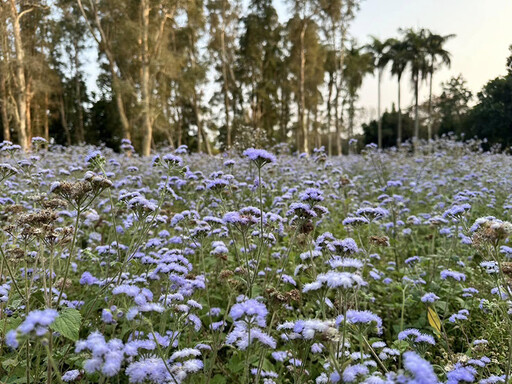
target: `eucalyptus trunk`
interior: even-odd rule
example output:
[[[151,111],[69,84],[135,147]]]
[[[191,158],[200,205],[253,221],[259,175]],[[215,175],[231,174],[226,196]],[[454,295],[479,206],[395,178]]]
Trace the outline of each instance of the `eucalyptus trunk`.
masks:
[[[143,121],[144,131],[142,143],[142,156],[149,156],[151,152],[152,135],[151,106],[150,78],[149,57],[148,34],[149,36],[149,19],[150,9],[148,0],[141,0],[142,37],[142,50],[141,54],[142,62],[142,87],[141,91],[143,111]]]
[[[21,13],[18,13],[15,0],[10,0],[10,6],[16,56],[16,69],[17,91],[17,96],[16,100],[17,108],[17,126],[19,143],[23,150],[27,150],[29,147],[27,132],[27,95],[26,80],[24,70],[24,51],[21,34],[20,17],[30,10],[27,10]]]
[[[74,40],[74,53],[73,60],[74,58],[75,76],[75,93],[77,110],[78,118],[76,130],[76,139],[77,143],[81,144],[85,141],[84,134],[84,117],[81,98],[81,88],[79,66],[79,56],[78,52],[79,48],[79,42],[76,37]]]
[[[6,86],[6,82],[5,73],[0,73],[0,92],[1,114],[3,133],[3,140],[11,141],[10,132],[10,128],[8,110],[8,98]]]
[[[305,153],[309,153],[308,130],[307,124],[305,124],[305,64],[306,60],[305,55],[304,40],[307,27],[307,23],[304,19],[304,24],[301,30],[300,37],[300,66],[299,89],[299,103],[298,107],[299,115],[299,130],[302,134],[303,150]]]
[[[381,84],[382,70],[380,67],[378,70],[378,148],[382,150],[382,124],[381,105]]]
[[[331,116],[331,111],[332,107],[331,102],[333,90],[333,77],[334,79],[333,73],[329,73],[328,94],[327,103],[326,101],[327,117],[327,125],[328,147],[328,155],[331,156],[332,154],[332,144],[331,127],[331,123],[332,119]]]
[[[230,149],[232,146],[232,131],[230,122],[229,91],[228,74],[226,54],[225,39],[225,22],[224,24],[225,17],[224,8],[223,6],[222,24],[221,37],[220,35],[221,45],[222,67],[223,84],[224,102],[225,115],[226,135],[227,135],[226,140],[227,149]]]

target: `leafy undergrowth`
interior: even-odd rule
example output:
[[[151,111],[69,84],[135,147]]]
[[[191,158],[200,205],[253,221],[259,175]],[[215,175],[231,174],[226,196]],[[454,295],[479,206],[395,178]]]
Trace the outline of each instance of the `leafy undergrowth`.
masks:
[[[47,147],[43,140],[35,140],[33,153],[25,155],[4,141],[0,155],[0,257],[0,382],[5,383],[337,383],[505,383],[510,375],[512,328],[511,316],[512,248],[508,246],[512,225],[508,221],[512,204],[512,160],[507,154],[478,152],[477,143],[438,141],[412,155],[408,148],[380,154],[371,146],[361,155],[329,159],[321,149],[310,156],[291,156],[279,147],[276,154],[256,149],[215,157],[188,153],[185,147],[162,152],[152,160],[132,154],[127,142],[121,155],[107,149]]]

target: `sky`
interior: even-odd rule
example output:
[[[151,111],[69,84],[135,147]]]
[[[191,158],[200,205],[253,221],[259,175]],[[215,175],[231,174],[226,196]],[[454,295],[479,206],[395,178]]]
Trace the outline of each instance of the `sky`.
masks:
[[[441,81],[448,81],[451,77],[460,74],[467,80],[468,87],[475,95],[490,80],[498,76],[506,74],[506,59],[509,55],[508,47],[512,44],[512,0],[364,0],[350,30],[351,34],[361,43],[368,43],[368,36],[373,35],[381,39],[398,36],[397,28],[427,28],[440,35],[456,34],[456,37],[447,42],[446,48],[452,55],[452,63],[450,68],[443,68],[434,74],[433,93],[441,94]],[[367,76],[364,81],[360,94],[360,105],[368,110],[370,116],[376,114],[377,102],[377,76]],[[391,104],[397,100],[397,81],[387,71],[382,80],[382,108],[391,108]],[[409,79],[403,77],[402,86],[402,105],[411,105],[414,100]],[[420,98],[424,100],[428,99],[428,86],[424,84],[420,92]],[[280,12],[287,9],[279,6]]]
[[[369,36],[373,35],[381,39],[398,36],[398,28],[427,28],[441,35],[455,34],[457,36],[448,41],[445,47],[452,55],[452,63],[450,68],[443,68],[434,74],[433,94],[440,94],[442,82],[460,74],[467,80],[468,87],[475,95],[490,80],[498,76],[506,74],[505,62],[509,54],[508,48],[512,43],[512,0],[363,0],[359,11],[350,28],[350,34],[361,44],[369,43]],[[363,108],[362,121],[377,117],[377,81],[376,76],[366,76],[359,94],[359,107]],[[391,109],[391,104],[397,100],[397,83],[387,70],[382,79],[382,110]],[[94,48],[91,48],[86,65],[89,74],[88,83],[89,89],[97,90],[96,81],[98,70]],[[413,104],[413,95],[407,73],[402,80],[402,108]],[[273,0],[281,21],[285,22],[289,17],[289,3],[285,0]],[[420,100],[426,100],[428,96],[428,86],[424,83],[420,91]],[[213,93],[207,89],[204,94]]]

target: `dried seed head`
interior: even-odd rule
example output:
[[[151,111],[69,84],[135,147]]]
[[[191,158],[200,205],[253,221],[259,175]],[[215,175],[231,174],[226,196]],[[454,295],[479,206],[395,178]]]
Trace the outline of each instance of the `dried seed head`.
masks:
[[[233,276],[234,275],[233,271],[229,270],[222,270],[219,275],[219,279],[224,280],[225,280]]]
[[[390,246],[389,238],[386,236],[371,236],[369,240],[370,243],[375,245],[380,246],[386,247]]]
[[[19,217],[17,221],[19,225],[40,226],[47,224],[50,224],[58,218],[58,214],[54,211],[50,209],[44,209],[36,212],[24,214]]]
[[[43,201],[41,203],[44,208],[51,209],[63,208],[67,206],[67,202],[65,200],[58,198],[54,198],[49,200]]]

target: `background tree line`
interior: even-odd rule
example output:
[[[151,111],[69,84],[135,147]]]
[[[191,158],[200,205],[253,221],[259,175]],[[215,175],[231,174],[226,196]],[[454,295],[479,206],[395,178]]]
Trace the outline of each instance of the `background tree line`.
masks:
[[[376,74],[378,78],[378,119],[363,126],[362,142],[375,141],[381,147],[400,144],[405,140],[430,137],[448,131],[482,136],[507,144],[510,136],[511,59],[508,76],[490,82],[478,96],[478,103],[470,109],[471,94],[460,76],[443,85],[442,96],[433,96],[432,86],[435,73],[441,66],[450,64],[450,55],[443,46],[453,35],[442,36],[425,29],[400,29],[397,37],[382,41],[373,37],[368,45],[360,45],[350,37],[349,28],[359,8],[359,0],[288,0],[289,20],[281,22],[271,0],[251,0],[245,10],[240,0],[2,0],[0,11],[0,121],[2,137],[28,149],[31,137],[41,136],[61,144],[102,143],[118,149],[122,139],[129,139],[141,154],[146,155],[159,144],[187,145],[193,150],[211,152],[249,144],[268,145],[286,142],[302,153],[324,144],[330,154],[342,154],[352,138],[361,137],[357,130],[358,92],[366,75]],[[388,69],[397,78],[397,100],[391,111],[381,114],[380,79]],[[101,70],[97,82],[99,93],[87,89],[85,62],[96,51]],[[415,93],[415,105],[402,111],[400,89],[406,77]],[[429,89],[429,99],[424,105],[419,100],[419,88],[426,85]],[[496,115],[497,104],[504,105]]]

